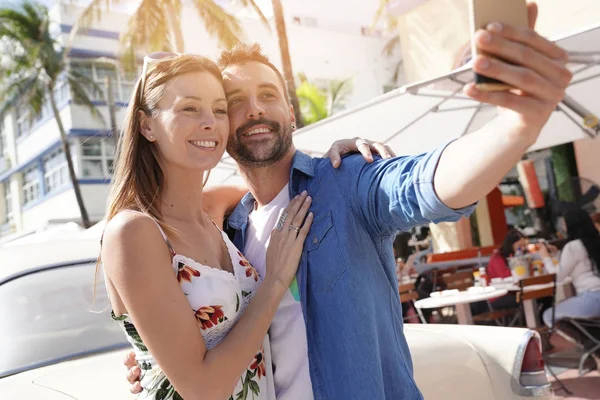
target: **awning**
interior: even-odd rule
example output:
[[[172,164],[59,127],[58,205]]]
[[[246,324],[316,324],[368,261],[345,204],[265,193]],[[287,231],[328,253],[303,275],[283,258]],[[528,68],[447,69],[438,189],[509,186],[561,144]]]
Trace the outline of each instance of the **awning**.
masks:
[[[496,117],[496,108],[474,101],[462,94],[462,87],[472,79],[472,70],[468,65],[439,78],[399,88],[360,106],[350,109],[302,129],[295,134],[294,141],[297,148],[312,154],[323,154],[335,140],[357,136],[382,142],[389,145],[399,154],[417,154],[431,150],[449,141],[478,129]],[[581,139],[597,136],[600,130],[596,116],[600,115],[600,24],[555,41],[569,52],[571,61],[570,68],[575,75],[567,91],[567,96],[548,121],[538,140],[528,151],[533,151]]]

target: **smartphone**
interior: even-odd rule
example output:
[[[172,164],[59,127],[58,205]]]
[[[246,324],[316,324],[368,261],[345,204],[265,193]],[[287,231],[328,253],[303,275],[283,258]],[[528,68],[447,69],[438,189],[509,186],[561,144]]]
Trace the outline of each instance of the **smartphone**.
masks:
[[[528,27],[528,21],[527,0],[469,0],[469,7],[471,38],[472,54],[473,60],[477,54],[486,54],[478,49],[475,43],[474,36],[476,31],[485,28],[490,22],[498,22],[519,27]],[[511,89],[512,87],[500,81],[475,73],[475,82],[477,89],[484,91],[503,91]]]

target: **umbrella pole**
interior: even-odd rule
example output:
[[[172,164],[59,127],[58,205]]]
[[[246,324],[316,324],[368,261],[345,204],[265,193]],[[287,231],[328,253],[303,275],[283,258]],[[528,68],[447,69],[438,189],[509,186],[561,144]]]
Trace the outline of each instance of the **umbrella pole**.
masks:
[[[598,116],[597,116],[571,97],[565,94],[565,95],[561,103],[583,119],[583,125],[588,128],[594,131],[596,133],[591,137],[594,137],[600,133],[600,125]],[[589,134],[589,132],[585,131]]]

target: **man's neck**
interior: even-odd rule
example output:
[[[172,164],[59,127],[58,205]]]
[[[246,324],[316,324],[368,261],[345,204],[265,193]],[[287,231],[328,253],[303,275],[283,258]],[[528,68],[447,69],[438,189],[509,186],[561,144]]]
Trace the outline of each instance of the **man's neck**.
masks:
[[[248,167],[240,166],[240,172],[255,200],[259,208],[269,203],[278,195],[288,182],[295,152],[293,147],[283,159],[273,164],[266,167]]]

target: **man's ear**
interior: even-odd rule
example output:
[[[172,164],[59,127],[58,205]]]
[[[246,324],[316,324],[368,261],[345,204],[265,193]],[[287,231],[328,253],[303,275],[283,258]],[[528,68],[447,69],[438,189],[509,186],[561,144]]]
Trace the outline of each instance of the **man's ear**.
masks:
[[[290,117],[292,125],[296,126],[296,123],[295,112],[294,108],[290,103],[289,107]]]
[[[148,141],[153,142],[156,140],[152,132],[150,125],[148,116],[144,112],[140,110],[138,113],[139,127],[139,131]]]

